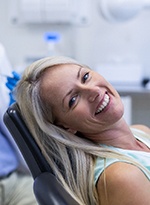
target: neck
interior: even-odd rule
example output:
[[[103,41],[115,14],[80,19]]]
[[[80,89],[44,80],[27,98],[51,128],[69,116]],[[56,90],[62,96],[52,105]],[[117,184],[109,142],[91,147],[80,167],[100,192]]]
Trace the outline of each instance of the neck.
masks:
[[[113,146],[119,148],[132,150],[143,151],[150,152],[150,149],[143,143],[136,139],[132,133],[130,128],[124,120],[125,119],[121,120],[114,125],[112,126],[108,129],[100,133],[100,134],[96,136],[94,141],[99,143],[100,144],[104,144],[109,146]]]
[[[112,146],[125,149],[134,149],[136,145],[136,140],[131,131],[129,126],[127,124],[124,119],[121,119],[121,120],[109,127],[97,135],[93,137],[94,141],[99,143],[100,144],[104,144],[110,146]]]

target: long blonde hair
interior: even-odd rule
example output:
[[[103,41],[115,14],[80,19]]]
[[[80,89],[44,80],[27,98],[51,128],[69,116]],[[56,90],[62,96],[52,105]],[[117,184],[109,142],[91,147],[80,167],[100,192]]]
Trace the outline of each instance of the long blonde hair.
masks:
[[[94,166],[97,155],[98,156],[104,159],[108,157],[121,158],[124,157],[118,153],[102,147],[86,139],[72,134],[54,125],[53,121],[53,117],[51,113],[50,106],[47,102],[43,101],[40,95],[41,90],[40,89],[41,77],[44,72],[52,67],[56,65],[69,64],[75,64],[80,66],[84,66],[74,60],[67,57],[60,56],[58,57],[48,57],[37,61],[32,64],[26,68],[20,81],[17,86],[16,91],[16,100],[19,105],[21,112],[26,123],[38,144],[45,157],[52,168],[54,173],[63,186],[80,205],[98,205],[98,197],[94,183]]]

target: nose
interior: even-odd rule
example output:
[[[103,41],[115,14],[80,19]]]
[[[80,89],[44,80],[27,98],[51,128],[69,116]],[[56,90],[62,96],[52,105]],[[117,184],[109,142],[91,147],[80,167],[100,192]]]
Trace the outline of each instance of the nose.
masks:
[[[100,94],[99,88],[95,86],[85,86],[83,89],[83,95],[87,98],[90,103],[91,101],[91,103],[95,101],[96,99]]]

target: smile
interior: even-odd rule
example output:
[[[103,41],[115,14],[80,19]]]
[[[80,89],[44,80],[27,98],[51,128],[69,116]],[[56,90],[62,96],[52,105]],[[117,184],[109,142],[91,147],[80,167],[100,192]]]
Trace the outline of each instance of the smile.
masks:
[[[100,106],[97,110],[95,114],[97,114],[101,112],[102,112],[102,111],[108,104],[110,99],[108,95],[109,94],[105,94],[104,99]]]

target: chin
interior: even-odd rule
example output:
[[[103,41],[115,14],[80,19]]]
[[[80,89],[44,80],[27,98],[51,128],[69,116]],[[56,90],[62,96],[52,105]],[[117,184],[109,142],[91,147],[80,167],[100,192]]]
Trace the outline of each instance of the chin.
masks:
[[[124,108],[123,104],[119,104],[121,105],[116,107],[118,108],[115,110],[114,117],[116,120],[119,120],[123,117],[124,113]]]
[[[124,106],[122,110],[121,108],[120,111],[118,113],[118,119],[121,119],[124,115]]]

